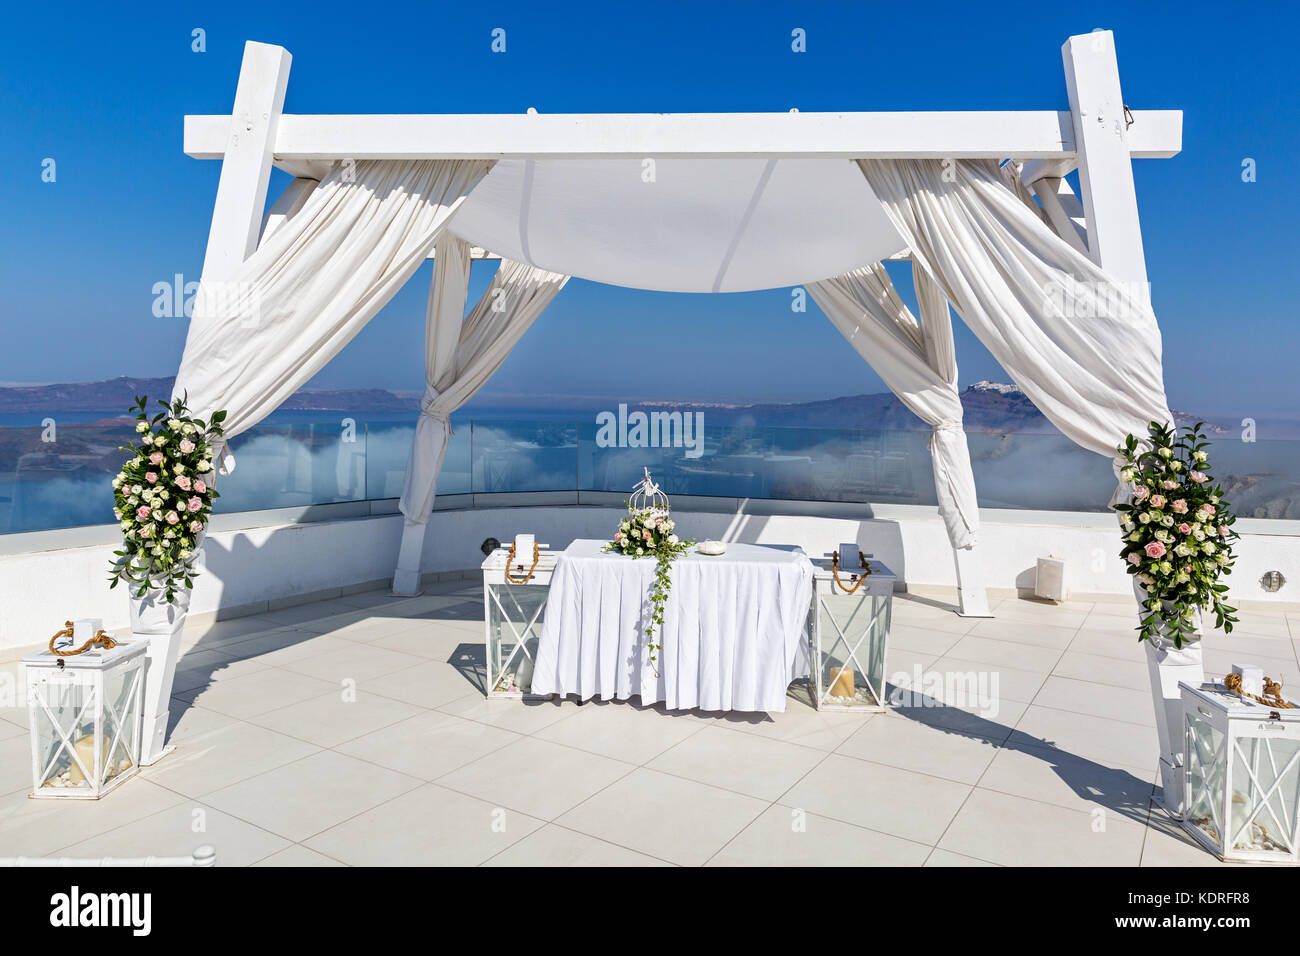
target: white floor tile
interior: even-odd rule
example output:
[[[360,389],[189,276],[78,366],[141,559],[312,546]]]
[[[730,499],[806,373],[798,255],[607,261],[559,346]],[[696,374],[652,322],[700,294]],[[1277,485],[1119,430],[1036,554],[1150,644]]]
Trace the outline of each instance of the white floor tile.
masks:
[[[858,827],[838,820],[780,806],[772,806],[707,862],[709,866],[869,866],[875,867],[920,866],[932,849],[928,846]]]
[[[681,865],[701,865],[762,813],[767,805],[761,800],[642,768],[626,776],[564,814],[556,822],[565,827]]]
[[[480,864],[535,831],[543,822],[484,801],[428,783],[355,816],[305,841],[306,847],[353,866],[463,866]]]
[[[782,806],[800,809],[928,845],[936,842],[971,790],[969,785],[840,755],[831,755],[797,784],[779,801]]]

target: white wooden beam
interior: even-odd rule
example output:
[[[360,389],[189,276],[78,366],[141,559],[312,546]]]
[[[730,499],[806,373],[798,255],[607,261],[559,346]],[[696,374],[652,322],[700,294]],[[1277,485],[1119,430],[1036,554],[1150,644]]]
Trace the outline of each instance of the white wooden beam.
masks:
[[[274,161],[284,167],[304,161],[351,159],[463,159],[677,158],[799,158],[1044,158],[1073,160],[1076,147],[1072,114],[1064,111],[971,111],[965,112],[785,113],[688,114],[316,115],[288,114],[281,116],[274,140]],[[1181,150],[1181,111],[1139,111],[1129,147],[1134,157],[1169,157]],[[186,115],[184,152],[197,159],[222,158],[231,120],[224,116]]]
[[[262,224],[278,122],[283,105],[291,60],[289,53],[281,47],[249,41],[245,46],[232,116],[224,117],[222,165],[201,278],[208,282],[222,281],[228,278],[256,247]]]
[[[1031,185],[1057,234],[1085,255],[1090,255],[1087,243],[1086,218],[1082,207],[1067,180],[1056,178],[1040,178]]]
[[[1109,31],[1099,31],[1069,38],[1062,48],[1067,88],[1076,138],[1075,142],[1088,237],[1087,244],[1090,256],[1114,277],[1145,291],[1147,276],[1131,161],[1128,124],[1121,90],[1113,34]]]
[[[267,212],[263,220],[260,237],[258,243],[259,247],[285,222],[292,218],[297,213],[318,184],[317,179],[300,177],[292,180]]]

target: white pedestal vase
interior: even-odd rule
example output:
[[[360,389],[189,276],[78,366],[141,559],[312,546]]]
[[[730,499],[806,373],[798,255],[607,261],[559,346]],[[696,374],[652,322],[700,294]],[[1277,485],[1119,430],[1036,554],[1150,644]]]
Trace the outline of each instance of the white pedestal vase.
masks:
[[[169,718],[169,706],[183,627],[189,610],[190,590],[183,588],[175,590],[172,603],[167,601],[165,588],[156,588],[138,598],[132,593],[129,598],[132,630],[134,635],[148,638],[144,692],[141,711],[142,717],[141,765],[149,766],[174,749],[164,745]]]
[[[1182,772],[1184,746],[1183,707],[1179,683],[1184,682],[1198,688],[1204,680],[1202,639],[1204,622],[1198,610],[1191,628],[1184,628],[1183,646],[1177,649],[1172,639],[1158,636],[1144,641],[1160,748],[1160,775],[1163,797],[1158,801],[1174,819],[1182,820],[1185,807]],[[1139,621],[1148,615],[1142,603],[1147,599],[1146,592],[1134,580],[1134,591],[1139,603]]]

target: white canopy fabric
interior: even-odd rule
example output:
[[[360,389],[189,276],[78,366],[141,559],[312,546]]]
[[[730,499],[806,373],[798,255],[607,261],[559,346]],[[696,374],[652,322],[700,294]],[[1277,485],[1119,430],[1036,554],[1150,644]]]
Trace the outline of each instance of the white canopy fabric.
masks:
[[[836,277],[807,285],[808,291],[829,319],[909,409],[933,427],[930,447],[939,510],[953,548],[970,548],[975,544],[979,521],[974,477],[962,423],[963,411],[957,388],[957,367],[948,301],[923,269],[912,267],[921,318],[919,322],[902,301],[882,264],[876,263]]]
[[[921,266],[935,280],[961,316],[1026,395],[1060,431],[1084,447],[1112,458],[1126,434],[1145,434],[1149,421],[1171,421],[1164,390],[1159,326],[1143,291],[1126,288],[1049,229],[1006,184],[992,162],[963,160],[946,166],[938,160],[858,160],[860,168]]]
[[[492,166],[485,161],[422,160],[418,161],[362,161],[335,171],[314,190],[293,217],[284,221],[229,279],[204,283],[197,298],[173,395],[187,394],[190,407],[202,418],[224,408],[226,438],[233,437],[260,422],[338,353],[426,260],[451,215]]]
[[[449,416],[473,396],[496,371],[517,342],[558,293],[570,277],[503,259],[493,280],[470,314],[461,323],[458,313],[463,313],[469,268],[469,245],[453,236],[445,236],[436,247],[435,271],[427,317],[426,342],[426,385],[399,508],[408,521],[422,525],[430,515],[450,431]]]
[[[513,260],[607,284],[671,292],[733,292],[795,286],[844,273],[899,252],[905,244],[851,162],[843,159],[501,160],[467,200],[450,228],[463,239]]]

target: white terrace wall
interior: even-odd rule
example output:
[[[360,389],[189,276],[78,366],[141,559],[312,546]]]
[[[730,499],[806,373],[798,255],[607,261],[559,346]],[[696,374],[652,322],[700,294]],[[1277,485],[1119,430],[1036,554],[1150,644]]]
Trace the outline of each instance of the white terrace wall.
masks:
[[[204,565],[193,596],[192,612],[235,616],[388,584],[401,533],[401,516],[394,514],[273,523],[274,512],[219,518],[205,546]],[[682,531],[695,537],[799,545],[817,557],[850,540],[895,569],[907,586],[952,602],[956,583],[952,554],[941,522],[930,508],[905,506],[867,508],[786,502],[748,502],[744,513],[736,499],[706,499],[679,506]],[[21,536],[28,542],[49,543],[0,555],[0,647],[28,646],[43,641],[69,618],[101,617],[111,629],[128,623],[125,591],[108,589],[106,569],[113,550],[113,526],[91,529]],[[979,548],[991,594],[1002,597],[1032,590],[1036,558],[1051,554],[1066,560],[1067,585],[1073,596],[1124,599],[1132,592],[1117,555],[1114,519],[1096,514],[986,510]],[[427,574],[473,571],[481,561],[480,543],[490,535],[504,541],[524,530],[558,550],[575,538],[605,538],[623,509],[611,499],[578,505],[571,495],[516,496],[535,503],[505,508],[488,495],[473,503],[454,497],[443,499],[430,521],[423,569]],[[1243,521],[1237,570],[1229,579],[1237,600],[1300,601],[1300,522]],[[1269,570],[1281,571],[1288,583],[1276,593],[1263,592],[1259,580]],[[780,507],[784,513],[753,513],[762,508]]]

